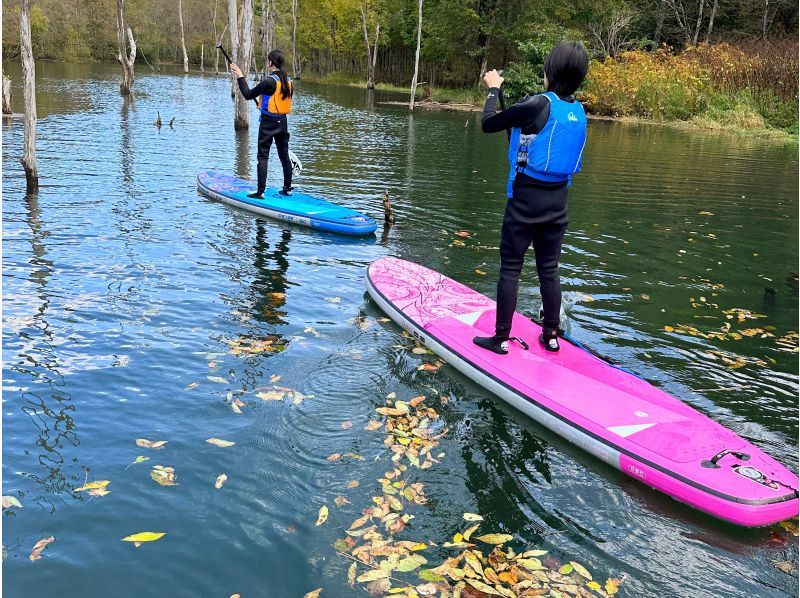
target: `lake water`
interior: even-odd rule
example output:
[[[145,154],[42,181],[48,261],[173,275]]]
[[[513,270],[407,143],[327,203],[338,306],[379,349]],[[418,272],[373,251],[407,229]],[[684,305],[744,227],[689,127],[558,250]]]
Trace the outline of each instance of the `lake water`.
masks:
[[[505,405],[446,365],[435,373],[417,369],[426,360],[365,296],[363,276],[368,262],[388,254],[424,263],[493,297],[506,170],[504,135],[482,135],[477,113],[414,112],[380,102],[397,98],[353,88],[298,84],[290,145],[305,165],[296,186],[379,217],[384,190],[393,198],[398,223],[372,238],[350,239],[266,221],[197,195],[196,172],[209,166],[255,176],[255,107],[250,132],[233,133],[228,79],[207,74],[150,73],[140,65],[132,102],[119,98],[117,66],[39,64],[37,68],[39,195],[26,197],[21,166],[22,119],[3,124],[3,491],[24,505],[3,512],[3,588],[9,596],[298,596],[323,586],[322,598],[365,594],[346,585],[348,562],[331,545],[381,490],[378,483],[391,457],[382,433],[363,429],[390,392],[405,400],[424,393],[447,423],[440,464],[417,474],[429,501],[408,508],[415,518],[402,537],[441,544],[463,529],[463,511],[483,514],[483,529],[513,534],[516,548],[540,546],[560,561],[578,560],[600,577],[625,577],[619,596],[789,596],[798,594],[797,574],[781,572],[775,562],[798,563],[797,539],[781,527],[740,530],[680,505],[583,453]],[[570,223],[561,266],[569,331],[592,350],[684,400],[797,470],[798,149],[725,134],[592,121],[584,167],[570,191]],[[536,314],[538,293],[532,262],[524,271],[519,308]],[[760,329],[769,334],[721,340],[664,330],[716,332],[728,322],[733,330]],[[230,354],[239,339],[271,339],[277,350],[250,355]],[[174,467],[177,486],[161,486],[149,477],[153,464]],[[135,548],[120,538],[141,531],[167,532],[160,540]],[[295,389],[304,401],[259,399],[274,386]],[[74,491],[88,480],[110,480],[106,497]],[[36,541],[55,536],[36,563],[28,559]],[[136,438],[169,441],[161,451],[137,447]],[[733,308],[762,316],[742,322],[722,313]],[[432,547],[424,552],[433,566],[451,552]],[[211,436],[236,443],[225,449],[204,442]],[[327,523],[315,525],[321,505],[331,508]],[[363,457],[328,461],[329,454],[353,452]],[[278,160],[273,152],[269,179],[279,181]],[[21,110],[22,90],[15,86],[14,107]],[[158,111],[166,126],[153,126]],[[19,68],[8,67],[17,84]]]

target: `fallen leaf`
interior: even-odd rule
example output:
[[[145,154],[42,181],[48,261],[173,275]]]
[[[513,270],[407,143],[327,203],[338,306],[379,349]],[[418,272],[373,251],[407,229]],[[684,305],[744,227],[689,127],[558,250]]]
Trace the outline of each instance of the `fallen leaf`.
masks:
[[[317,589],[312,591],[305,594],[303,598],[318,598],[323,589],[324,588],[319,588]]]
[[[432,371],[434,372],[439,370],[441,366],[441,365],[429,363],[426,363],[421,365],[416,369],[423,371]]]
[[[207,379],[212,382],[222,384],[228,384],[228,380],[224,378],[217,376],[207,376]]]
[[[791,574],[795,567],[793,563],[789,561],[773,561],[772,564],[777,568],[783,572],[789,574]]]
[[[674,332],[675,328],[671,326],[665,325],[663,329],[667,332]]]
[[[150,460],[150,457],[144,456],[137,456],[133,463],[137,464],[145,461]]]
[[[326,460],[333,462],[337,461],[337,460],[341,459],[342,455],[339,453],[334,453],[325,458],[327,459]]]
[[[352,587],[355,583],[356,579],[357,567],[357,563],[353,562],[348,570],[348,584]]]
[[[572,564],[568,563],[559,568],[559,572],[563,575],[567,575],[572,572],[574,568]]]
[[[416,586],[415,591],[421,596],[435,596],[438,591],[438,586],[433,583],[428,583]]]
[[[620,582],[620,580],[615,578],[608,578],[605,583],[605,590],[608,595],[611,596],[615,595],[617,593]]]
[[[480,522],[484,521],[484,519],[481,515],[472,513],[465,513],[464,512],[463,517],[466,521],[475,522]]]
[[[587,569],[580,564],[571,560],[570,563],[573,567],[576,572],[583,577],[588,580],[592,581],[592,576]]]
[[[426,354],[429,352],[423,347],[415,347],[412,349],[412,353],[420,355]]]
[[[273,390],[264,392],[259,392],[255,395],[259,398],[266,401],[273,400],[283,400],[287,394],[285,392]]]
[[[359,486],[359,482],[356,480],[352,480],[348,482],[347,487],[353,489],[351,488],[355,488]]]
[[[337,506],[342,506],[346,504],[349,504],[350,502],[347,498],[341,495],[335,497],[334,502]]]
[[[800,531],[796,525],[789,521],[784,521],[779,524],[783,529],[789,532],[797,538],[800,533]]]
[[[415,554],[400,560],[394,569],[399,572],[410,572],[424,564],[427,563],[427,559],[421,555]]]
[[[122,541],[133,542],[135,547],[139,547],[142,543],[155,541],[159,539],[166,534],[163,532],[142,532],[130,535],[123,538]]]
[[[383,424],[384,423],[374,420],[370,420],[368,424],[365,426],[364,430],[367,431],[373,431],[380,428]]]
[[[478,274],[483,276],[487,274],[486,272],[480,269],[475,269],[475,272]]]
[[[235,445],[235,442],[224,440],[217,438],[213,438],[206,439],[206,442],[219,447],[229,447]]]
[[[146,448],[159,449],[163,448],[168,441],[163,440],[157,441],[152,441],[145,439],[138,438],[140,439],[136,439],[136,445],[140,447]]]
[[[473,533],[477,530],[480,525],[480,523],[478,523],[468,528],[463,534],[463,538],[465,541],[469,541],[472,534]]]
[[[486,594],[493,595],[503,595],[491,586],[481,581],[472,578],[468,578],[464,580],[473,587],[478,590]]]
[[[494,533],[476,537],[476,539],[489,544],[497,545],[502,544],[509,541],[513,539],[513,535],[505,534]]]
[[[75,489],[75,492],[80,492],[86,490],[91,490],[101,488],[103,488],[111,482],[108,480],[101,480],[97,481],[91,482],[85,485]]]
[[[29,557],[31,561],[40,560],[42,552],[46,546],[55,541],[55,537],[51,536],[40,540],[35,544]]]
[[[316,526],[319,526],[323,524],[327,521],[329,511],[328,511],[328,506],[324,505],[320,508],[318,518],[316,522]]]
[[[7,509],[11,507],[23,508],[22,504],[19,501],[16,497],[10,496],[2,496],[2,508],[3,510]]]
[[[394,400],[396,397],[396,393],[394,392],[390,392],[387,396],[386,398],[392,400]]]
[[[92,489],[88,491],[88,495],[100,497],[110,494],[110,491],[105,489],[106,488],[95,488],[97,489]]]
[[[469,237],[470,235],[471,234],[467,231],[457,231],[459,232],[455,232],[454,234],[460,237]]]
[[[176,479],[176,475],[173,468],[159,465],[155,465],[150,473],[151,478],[159,484],[163,486],[172,486],[177,485]]]
[[[352,428],[353,425],[351,421],[348,420],[341,423],[341,428],[345,430]]]
[[[274,383],[280,380],[282,376],[273,374],[270,378],[269,381],[270,383]]]
[[[215,487],[216,489],[220,489],[223,485],[227,479],[227,475],[223,473],[218,476],[215,482]]]
[[[186,386],[184,390],[186,391],[191,390],[199,386],[201,384],[198,382],[193,382]]]
[[[324,300],[331,303],[336,304],[342,303],[341,302],[341,298],[339,297],[326,297]]]
[[[391,572],[380,569],[372,569],[357,577],[357,581],[362,583],[388,578]]]

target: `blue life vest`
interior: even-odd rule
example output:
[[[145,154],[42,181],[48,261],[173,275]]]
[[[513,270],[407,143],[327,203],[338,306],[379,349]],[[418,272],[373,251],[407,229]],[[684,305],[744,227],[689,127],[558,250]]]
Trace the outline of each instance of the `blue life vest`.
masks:
[[[579,101],[569,102],[562,100],[553,91],[542,94],[550,103],[550,113],[546,124],[538,134],[524,135],[521,128],[517,127],[511,130],[509,149],[510,172],[507,188],[507,197],[512,198],[513,184],[517,173],[521,172],[537,180],[548,182],[566,182],[571,185],[571,175],[580,171],[582,155],[586,140],[587,119],[583,108]]]
[[[289,90],[289,94],[285,99],[282,94],[282,85],[279,76],[274,73],[268,75],[276,81],[276,91],[272,94],[259,96],[258,105],[263,119],[265,116],[275,118],[284,116],[290,112],[292,107],[292,86],[291,79],[287,77]]]

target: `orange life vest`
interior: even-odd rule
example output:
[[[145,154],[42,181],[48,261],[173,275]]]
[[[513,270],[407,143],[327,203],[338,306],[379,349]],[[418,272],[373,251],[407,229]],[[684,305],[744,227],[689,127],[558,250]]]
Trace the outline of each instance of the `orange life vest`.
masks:
[[[292,91],[293,85],[287,76],[287,80],[289,91],[288,97],[284,98],[282,92],[282,84],[278,75],[273,73],[269,76],[276,81],[276,89],[272,95],[261,95],[258,100],[258,105],[262,115],[274,117],[285,115],[291,112],[292,108]]]

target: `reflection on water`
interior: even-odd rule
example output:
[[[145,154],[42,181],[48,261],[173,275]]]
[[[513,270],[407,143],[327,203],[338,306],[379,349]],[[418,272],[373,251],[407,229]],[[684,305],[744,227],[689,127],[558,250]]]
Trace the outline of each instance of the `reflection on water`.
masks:
[[[389,458],[382,433],[362,429],[388,395],[444,397],[438,408],[451,431],[440,443],[444,462],[420,475],[429,503],[415,508],[410,538],[443,543],[459,528],[463,511],[481,512],[488,527],[515,534],[521,544],[543,546],[557,559],[576,559],[601,575],[628,575],[620,595],[796,595],[798,583],[773,563],[797,560],[797,545],[783,529],[741,530],[711,520],[635,482],[522,417],[448,366],[435,373],[423,372],[407,338],[364,296],[363,273],[369,261],[389,254],[422,262],[492,296],[506,172],[503,135],[482,135],[477,114],[421,113],[381,103],[394,97],[382,92],[300,84],[291,121],[292,147],[306,167],[297,186],[380,217],[384,190],[390,194],[398,221],[377,240],[340,238],[268,221],[197,196],[194,177],[201,168],[221,168],[247,177],[255,173],[257,117],[246,132],[232,131],[228,76],[141,73],[130,102],[106,91],[117,86],[117,67],[43,64],[39,72],[41,193],[26,197],[20,165],[21,122],[4,122],[4,366],[3,493],[17,496],[25,508],[4,511],[4,590],[13,595],[100,595],[98,588],[113,587],[117,596],[151,595],[155,586],[172,596],[232,595],[300,596],[319,586],[330,596],[350,596],[345,563],[329,548],[372,496]],[[585,171],[570,191],[570,223],[562,266],[569,328],[589,348],[673,393],[795,468],[797,459],[797,360],[792,344],[776,343],[797,329],[797,151],[753,140],[652,127],[592,122]],[[731,308],[764,316],[731,325],[736,329],[761,328],[770,334],[723,340],[667,333],[663,326],[686,325],[708,333],[724,326]],[[534,312],[539,297],[531,265],[522,278],[520,308]],[[179,486],[159,487],[148,476],[151,463],[175,467]],[[110,479],[109,496],[85,498],[72,491],[87,479]],[[166,531],[164,539],[136,550],[119,539],[143,530]],[[34,542],[53,534],[57,539],[35,565],[27,559]],[[136,438],[168,440],[158,453],[135,445]],[[365,460],[328,462],[327,455],[352,451]],[[314,526],[322,504],[332,507],[328,523]],[[204,442],[212,436],[237,443],[223,450]],[[280,165],[273,151],[269,179],[280,182]],[[154,127],[158,112],[175,126]],[[222,489],[213,488],[221,472],[229,477]]]

